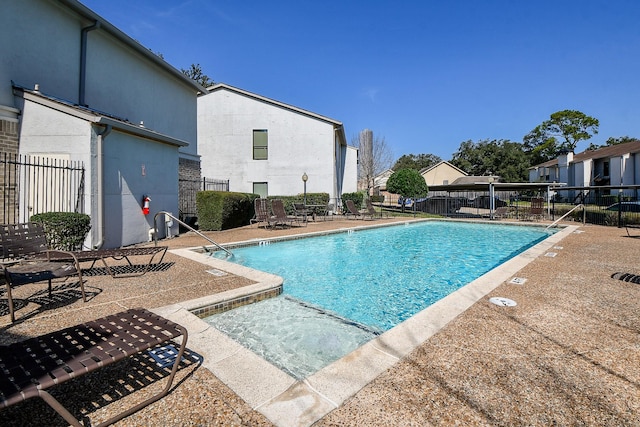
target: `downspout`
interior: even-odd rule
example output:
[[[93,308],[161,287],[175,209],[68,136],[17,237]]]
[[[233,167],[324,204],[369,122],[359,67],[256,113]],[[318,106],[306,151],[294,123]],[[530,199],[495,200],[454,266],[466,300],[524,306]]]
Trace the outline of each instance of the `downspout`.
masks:
[[[81,30],[81,41],[80,64],[79,87],[79,95],[78,104],[81,106],[86,106],[85,99],[86,78],[87,46],[87,36],[88,32],[92,31],[101,27],[99,20],[92,25]]]
[[[112,129],[112,126],[107,124],[102,131],[97,133],[97,141],[96,154],[97,158],[96,165],[96,185],[98,193],[96,213],[97,221],[97,230],[99,239],[97,241],[92,247],[94,249],[100,249],[104,243],[104,206],[103,161],[103,142],[110,133]]]

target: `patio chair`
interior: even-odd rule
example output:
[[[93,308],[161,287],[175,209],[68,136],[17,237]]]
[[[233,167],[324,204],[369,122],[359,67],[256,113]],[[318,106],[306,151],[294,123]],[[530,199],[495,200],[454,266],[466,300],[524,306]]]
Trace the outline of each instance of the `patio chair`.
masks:
[[[45,232],[41,224],[29,223],[20,224],[6,224],[0,225],[0,248],[4,273],[10,318],[11,322],[15,321],[14,305],[12,293],[12,288],[25,284],[48,281],[49,298],[52,293],[52,280],[77,275],[82,295],[83,301],[86,302],[86,298],[81,270],[78,259],[73,252],[48,249]]]
[[[326,219],[328,218],[332,220],[335,214],[334,211],[334,206],[336,206],[332,203],[328,203],[325,209],[321,212],[318,214],[322,215],[324,221],[328,220]]]
[[[79,427],[84,425],[46,390],[144,351],[164,344],[182,335],[182,341],[175,359],[168,358],[166,370],[171,369],[166,386],[159,393],[97,425],[96,427],[110,425],[160,399],[169,392],[186,347],[187,339],[187,330],[183,327],[146,310],[140,308],[127,311],[68,328],[0,347],[0,408],[5,408],[35,397],[40,397],[68,423]],[[150,373],[146,378],[153,378]]]
[[[360,217],[361,218],[363,217],[362,213],[357,209],[353,201],[354,200],[347,199],[349,200],[346,200],[345,204],[347,208],[346,214],[347,218],[352,218],[350,217],[356,218]]]
[[[383,212],[382,210],[378,212],[372,204],[371,200],[367,198],[366,203],[366,214],[371,216],[372,219],[376,217],[382,218],[383,216]],[[388,214],[387,217],[388,219]]]
[[[272,199],[271,202],[271,209],[273,214],[272,221],[275,227],[279,225],[284,226],[291,226],[294,222],[298,222],[297,217],[288,215],[285,210],[283,201],[280,199]]]
[[[250,219],[250,224],[257,223],[260,228],[260,223],[264,223],[265,227],[269,227],[271,223],[270,222],[271,217],[269,213],[268,200],[265,198],[258,198],[254,200],[254,207],[255,213],[254,218]]]
[[[302,203],[295,203],[293,204],[294,210],[294,216],[299,220],[297,221],[302,221],[306,224],[308,220],[308,217],[311,213],[309,209]]]
[[[507,206],[502,206],[504,207],[500,207],[496,208],[493,214],[493,218],[496,219],[502,219],[509,218],[511,214],[511,208]]]
[[[544,198],[531,198],[531,206],[529,212],[529,219],[537,220],[542,219],[545,213],[544,202]]]

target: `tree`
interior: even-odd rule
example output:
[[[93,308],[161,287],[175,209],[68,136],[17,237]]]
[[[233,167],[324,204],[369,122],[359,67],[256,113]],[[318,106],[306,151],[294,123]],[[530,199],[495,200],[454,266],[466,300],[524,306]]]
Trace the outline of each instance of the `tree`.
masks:
[[[205,88],[214,84],[214,81],[210,79],[207,75],[203,73],[200,64],[192,64],[188,70],[182,69],[181,70],[182,73],[193,80],[201,84]]]
[[[476,142],[469,140],[462,143],[450,162],[467,173],[474,176],[497,175],[507,182],[526,182],[528,179],[528,169],[530,165],[529,159],[523,148],[522,144],[506,140],[483,140]]]
[[[576,110],[564,110],[551,114],[550,119],[544,122],[535,128],[523,138],[525,149],[530,155],[533,163],[541,163],[557,157],[558,153],[563,150],[574,151],[578,143],[583,140],[587,140],[598,133],[599,121],[596,119]]]
[[[419,170],[429,167],[442,161],[441,157],[431,154],[420,154],[416,155],[412,154],[402,156],[393,164],[392,170],[396,171],[400,169],[407,168]]]
[[[390,168],[393,160],[393,155],[389,146],[388,146],[384,137],[374,136],[371,130],[365,129],[357,135],[352,138],[352,145],[358,148],[359,152],[358,155],[359,159],[358,164],[358,181],[360,185],[368,191],[374,186],[374,178],[384,171]]]
[[[627,136],[623,136],[625,137],[616,137],[618,138],[610,137],[608,138],[605,143],[606,146],[610,146],[619,144],[624,143],[638,141],[638,138],[634,138]]]
[[[428,187],[425,180],[416,169],[405,168],[394,172],[389,178],[386,185],[389,192],[399,194],[403,199],[409,197],[417,198],[426,196],[428,193]],[[405,203],[402,203],[402,211],[404,212]]]

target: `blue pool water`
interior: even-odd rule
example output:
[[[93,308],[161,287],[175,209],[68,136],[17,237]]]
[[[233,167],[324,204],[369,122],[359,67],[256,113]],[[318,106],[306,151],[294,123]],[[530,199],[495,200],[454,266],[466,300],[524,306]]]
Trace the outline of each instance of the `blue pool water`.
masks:
[[[284,277],[283,295],[274,301],[264,301],[207,318],[208,322],[296,377],[301,378],[335,360],[384,331],[389,329],[549,236],[551,232],[535,227],[472,223],[429,221],[300,239],[233,249],[234,256],[230,261]],[[324,325],[317,321],[318,313],[324,311],[331,314]],[[325,356],[318,348],[332,348]],[[304,309],[305,304],[315,308],[310,311]],[[312,343],[310,337],[316,337],[318,342]]]
[[[533,227],[429,221],[304,239],[284,241],[261,246],[235,248],[233,262],[282,276],[284,280],[284,293],[340,314],[345,317],[386,331],[428,306],[547,237],[549,233],[538,227]]]

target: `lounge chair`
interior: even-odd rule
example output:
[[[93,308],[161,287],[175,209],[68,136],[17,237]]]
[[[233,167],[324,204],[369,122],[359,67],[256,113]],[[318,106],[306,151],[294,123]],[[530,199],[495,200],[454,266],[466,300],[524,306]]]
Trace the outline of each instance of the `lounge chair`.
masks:
[[[0,225],[0,248],[4,273],[10,318],[11,322],[15,321],[14,305],[12,294],[12,288],[24,284],[48,281],[48,289],[50,298],[52,291],[52,280],[58,278],[64,278],[77,275],[82,295],[83,301],[86,302],[86,298],[80,265],[78,259],[73,252],[53,250],[48,249],[44,230],[41,225],[32,223],[24,223],[22,224],[8,224]]]
[[[493,218],[496,219],[504,219],[510,217],[511,213],[511,208],[507,206],[502,206],[504,207],[500,207],[496,208],[493,214]]]
[[[345,202],[347,210],[345,214],[346,214],[347,218],[353,217],[354,218],[363,217],[362,213],[357,209],[353,201],[349,199]]]
[[[265,223],[265,227],[269,227],[272,223],[270,221],[271,217],[269,213],[268,200],[265,198],[258,198],[254,200],[254,207],[255,213],[254,218],[250,219],[250,224],[257,223],[259,228],[261,223]]]
[[[41,260],[48,257],[49,261],[64,262],[76,261],[80,262],[91,261],[92,263],[89,269],[93,268],[98,260],[102,262],[106,270],[113,278],[134,277],[146,274],[154,263],[154,259],[159,255],[159,259],[155,263],[156,265],[161,263],[168,248],[167,246],[155,246],[151,247],[130,247],[107,249],[98,249],[79,251],[55,251],[51,250],[32,255],[33,258]],[[11,225],[7,227],[22,227],[23,237],[43,248],[47,248],[46,234],[42,225],[34,223],[28,223],[28,225],[24,224]],[[126,260],[129,267],[135,267],[129,258],[133,256],[150,256],[147,262],[139,272],[132,268],[125,269],[125,273],[117,273],[122,269],[113,268],[105,261],[110,258],[117,260]]]
[[[186,347],[187,337],[187,329],[144,309],[138,308],[12,344],[0,346],[0,408],[11,406],[35,397],[41,398],[71,425],[81,427],[83,424],[46,390],[60,384],[170,341],[182,335],[182,341],[174,361],[165,388],[157,394],[101,423],[97,427],[110,425],[154,402],[166,395],[169,391]]]
[[[545,213],[544,200],[543,198],[531,198],[531,206],[529,212],[529,219],[537,220],[542,219]]]
[[[370,199],[366,199],[366,214],[371,216],[372,219],[377,217],[382,218],[383,216],[383,211],[378,212],[374,207]]]
[[[274,224],[274,227],[279,225],[284,226],[291,226],[294,222],[298,222],[297,217],[288,215],[285,210],[283,201],[280,199],[272,199],[271,202],[271,208],[273,215],[271,220]]]

